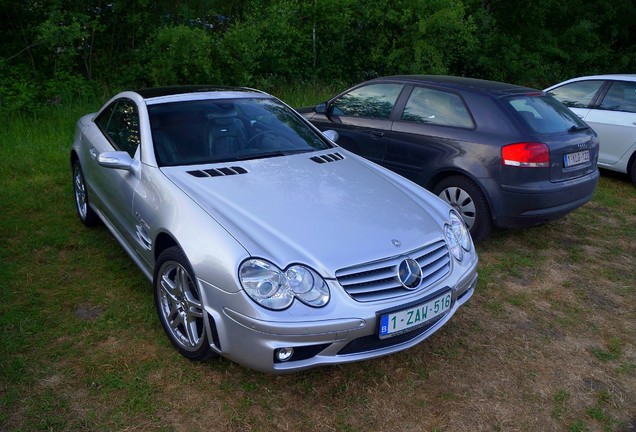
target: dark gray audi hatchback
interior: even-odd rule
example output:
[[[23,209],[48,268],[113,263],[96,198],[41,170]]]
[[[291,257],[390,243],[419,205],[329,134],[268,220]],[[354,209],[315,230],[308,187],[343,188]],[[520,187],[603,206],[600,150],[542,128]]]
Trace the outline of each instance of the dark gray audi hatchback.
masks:
[[[492,227],[516,227],[536,225],[564,216],[590,200],[599,178],[597,164],[599,141],[594,131],[558,101],[540,90],[492,81],[446,76],[385,76],[362,83],[317,106],[298,110],[320,130],[336,130],[339,135],[338,144],[396,172],[433,192],[456,208],[463,217],[476,242],[488,235]]]

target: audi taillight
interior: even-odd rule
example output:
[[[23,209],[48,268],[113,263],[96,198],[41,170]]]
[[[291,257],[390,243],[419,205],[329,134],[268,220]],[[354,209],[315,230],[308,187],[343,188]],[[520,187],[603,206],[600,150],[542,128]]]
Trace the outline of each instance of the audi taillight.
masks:
[[[531,142],[524,142],[507,145],[502,147],[502,161],[504,165],[519,167],[550,167],[550,160],[549,149],[547,145],[543,143]]]

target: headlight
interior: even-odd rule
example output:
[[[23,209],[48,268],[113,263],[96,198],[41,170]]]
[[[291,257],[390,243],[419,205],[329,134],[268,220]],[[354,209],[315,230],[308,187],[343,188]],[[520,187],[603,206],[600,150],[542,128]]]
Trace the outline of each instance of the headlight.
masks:
[[[454,257],[459,261],[463,261],[463,249],[460,244],[457,238],[450,225],[446,224],[444,228],[447,241],[451,252]]]
[[[247,294],[260,305],[270,309],[281,310],[290,306],[295,298],[309,306],[320,307],[328,304],[330,293],[326,283],[321,276],[311,269],[301,265],[294,265],[283,271],[270,262],[260,259],[249,259],[240,266],[239,273],[240,281]]]
[[[472,244],[472,240],[464,222],[460,216],[454,210],[450,212],[450,221],[444,228],[446,238],[453,256],[459,261],[463,260],[464,251],[470,251]]]

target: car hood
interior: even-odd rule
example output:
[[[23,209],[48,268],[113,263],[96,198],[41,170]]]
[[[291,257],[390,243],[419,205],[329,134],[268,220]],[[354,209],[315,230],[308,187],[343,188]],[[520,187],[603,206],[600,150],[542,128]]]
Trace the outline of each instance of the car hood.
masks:
[[[243,245],[250,255],[268,259],[283,268],[293,263],[308,264],[327,277],[332,277],[337,269],[351,265],[403,254],[443,237],[442,224],[448,217],[449,207],[436,197],[408,181],[390,172],[341,149],[336,149],[342,160],[323,162],[332,158],[323,156],[328,152],[311,153],[222,164],[161,168],[165,175],[216,220]]]

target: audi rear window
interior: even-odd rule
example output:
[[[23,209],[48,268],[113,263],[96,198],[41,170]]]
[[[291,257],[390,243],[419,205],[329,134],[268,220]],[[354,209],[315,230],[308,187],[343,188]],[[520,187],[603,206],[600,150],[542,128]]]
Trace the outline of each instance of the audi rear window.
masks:
[[[522,95],[508,98],[508,102],[519,115],[527,126],[536,133],[543,134],[561,133],[586,127],[585,123],[581,120],[571,111],[551,96],[543,95],[538,96],[530,95]]]

